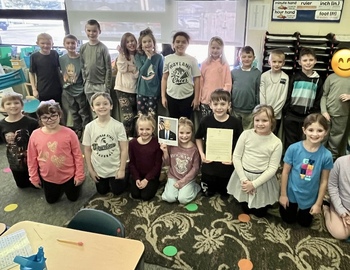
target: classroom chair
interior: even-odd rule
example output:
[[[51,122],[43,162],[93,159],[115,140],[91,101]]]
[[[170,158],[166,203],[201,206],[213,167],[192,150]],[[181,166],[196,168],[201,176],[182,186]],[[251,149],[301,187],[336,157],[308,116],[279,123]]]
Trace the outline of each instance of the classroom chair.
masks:
[[[120,237],[125,237],[125,229],[123,224],[115,217],[110,214],[103,211],[94,209],[85,208],[76,213],[76,214],[68,224],[67,227],[73,229],[102,234]]]

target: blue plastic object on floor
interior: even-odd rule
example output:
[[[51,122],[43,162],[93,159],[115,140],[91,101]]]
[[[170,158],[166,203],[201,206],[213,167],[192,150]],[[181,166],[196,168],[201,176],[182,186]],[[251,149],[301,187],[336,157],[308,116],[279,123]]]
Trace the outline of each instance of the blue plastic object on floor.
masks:
[[[346,241],[346,242],[350,243],[350,237],[344,241]]]

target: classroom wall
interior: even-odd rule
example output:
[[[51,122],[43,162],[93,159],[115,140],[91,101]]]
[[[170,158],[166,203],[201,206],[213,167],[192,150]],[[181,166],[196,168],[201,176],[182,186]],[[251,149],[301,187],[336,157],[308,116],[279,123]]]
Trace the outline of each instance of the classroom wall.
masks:
[[[261,1],[250,0],[248,3],[248,21],[251,16],[251,6],[254,4],[269,4],[268,12],[266,15],[269,19],[267,29],[261,30],[251,30],[248,23],[247,28],[247,33],[245,43],[247,45],[252,46],[255,51],[257,59],[259,63],[258,67],[261,67],[265,33],[268,31],[273,34],[292,34],[297,31],[305,35],[325,35],[331,32],[337,35],[350,35],[350,31],[349,27],[350,23],[350,16],[347,15],[350,14],[350,1],[344,1],[344,4],[340,23],[310,22],[271,22],[272,0],[265,0]]]

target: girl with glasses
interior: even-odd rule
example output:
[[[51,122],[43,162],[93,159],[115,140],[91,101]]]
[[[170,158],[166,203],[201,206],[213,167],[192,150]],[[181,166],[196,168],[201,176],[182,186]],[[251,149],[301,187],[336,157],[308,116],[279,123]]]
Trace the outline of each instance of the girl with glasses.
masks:
[[[83,159],[79,141],[77,136],[74,131],[59,124],[62,116],[62,111],[59,104],[53,100],[41,102],[36,113],[41,127],[33,132],[30,138],[28,148],[28,168],[31,183],[38,188],[43,188],[46,200],[50,204],[58,201],[64,193],[70,201],[76,201],[80,195],[81,185],[85,179]]]

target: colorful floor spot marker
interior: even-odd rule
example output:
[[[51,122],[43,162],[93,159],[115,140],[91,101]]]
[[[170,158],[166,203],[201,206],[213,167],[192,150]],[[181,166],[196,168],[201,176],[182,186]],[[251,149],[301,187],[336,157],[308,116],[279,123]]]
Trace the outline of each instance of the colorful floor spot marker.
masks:
[[[245,222],[245,223],[250,221],[250,216],[246,214],[241,214],[238,216],[238,220],[241,222]]]
[[[192,212],[197,210],[198,209],[198,205],[194,203],[192,203],[185,206],[185,207],[187,210]]]
[[[4,209],[5,212],[10,212],[15,210],[16,208],[17,210],[18,205],[16,204],[11,204],[7,205]]]
[[[242,259],[238,262],[239,270],[252,270],[253,268],[253,263],[248,259]]]
[[[171,257],[176,255],[177,253],[177,248],[174,246],[166,246],[163,250],[163,254],[165,254],[167,256]]]
[[[12,172],[10,171],[12,170],[8,167],[6,168],[5,169],[4,167],[3,172],[8,173]]]

